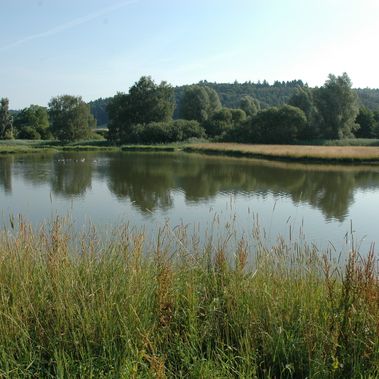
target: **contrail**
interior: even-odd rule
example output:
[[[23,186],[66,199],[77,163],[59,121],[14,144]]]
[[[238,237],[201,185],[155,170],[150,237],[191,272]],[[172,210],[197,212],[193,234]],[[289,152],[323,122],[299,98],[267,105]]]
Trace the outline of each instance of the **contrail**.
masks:
[[[110,6],[91,13],[87,15],[74,19],[44,32],[39,33],[28,36],[13,42],[7,45],[0,47],[0,52],[24,44],[33,40],[42,38],[57,34],[67,30],[83,24],[116,10],[135,3],[139,2],[141,0],[128,0]]]

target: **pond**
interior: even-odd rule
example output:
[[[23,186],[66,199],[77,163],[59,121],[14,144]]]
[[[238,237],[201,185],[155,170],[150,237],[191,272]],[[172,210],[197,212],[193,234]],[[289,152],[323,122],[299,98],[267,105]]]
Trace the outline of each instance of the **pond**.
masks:
[[[61,153],[53,155],[17,155],[0,157],[0,209],[2,226],[8,226],[11,215],[21,215],[34,224],[53,219],[56,215],[69,215],[78,229],[92,221],[100,230],[112,229],[112,225],[127,223],[153,234],[166,223],[173,228],[178,225],[184,225],[192,230],[211,230],[216,223],[221,234],[231,225],[241,235],[251,235],[253,227],[259,226],[266,239],[273,242],[280,235],[287,239],[305,236],[307,241],[322,247],[332,243],[338,249],[344,244],[352,226],[355,238],[361,244],[363,249],[368,249],[371,242],[378,241],[377,228],[379,224],[379,166],[324,165],[291,163],[179,153]]]

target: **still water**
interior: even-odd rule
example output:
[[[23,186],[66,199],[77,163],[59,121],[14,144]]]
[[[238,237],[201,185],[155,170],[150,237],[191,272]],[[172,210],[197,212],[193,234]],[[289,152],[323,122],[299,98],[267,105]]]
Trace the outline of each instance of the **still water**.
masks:
[[[322,246],[333,244],[338,249],[345,244],[346,235],[353,226],[355,239],[361,242],[362,249],[368,249],[371,242],[379,241],[377,231],[379,223],[379,166],[343,166],[288,163],[206,156],[180,153],[62,153],[54,155],[20,155],[0,157],[0,220],[3,227],[9,225],[10,215],[22,215],[35,225],[59,215],[69,215],[77,229],[92,222],[101,230],[111,229],[112,225],[127,223],[137,228],[143,228],[149,233],[156,233],[157,229],[167,223],[173,228],[178,225],[184,225],[193,230],[212,230],[217,223],[218,233],[223,233],[224,228],[232,223],[235,230],[242,235],[250,235],[254,226],[259,225],[268,240],[273,241],[280,235],[287,239],[305,234],[307,241]]]

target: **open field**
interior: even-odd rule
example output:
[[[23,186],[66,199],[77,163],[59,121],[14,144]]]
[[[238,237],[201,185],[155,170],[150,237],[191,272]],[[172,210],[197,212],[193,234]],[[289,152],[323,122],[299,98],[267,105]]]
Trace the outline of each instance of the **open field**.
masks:
[[[329,146],[283,145],[253,145],[229,143],[199,143],[201,144],[187,145],[184,150],[190,152],[199,152],[211,154],[220,154],[249,157],[288,160],[319,161],[358,162],[379,162],[379,147],[359,146]]]
[[[108,241],[101,240],[92,228],[81,237],[72,235],[69,225],[58,219],[42,229],[34,230],[28,224],[10,219],[11,226],[0,234],[0,376],[6,378],[54,377],[113,378],[371,378],[379,376],[379,275],[374,252],[360,256],[353,245],[347,262],[336,262],[332,253],[296,242],[285,243],[281,240],[270,249],[262,243],[258,228],[254,232],[254,243],[250,246],[243,239],[232,248],[230,232],[223,240],[211,241],[203,246],[198,243],[199,235],[188,235],[185,229],[162,229],[154,241],[147,241],[145,235],[122,226],[113,232]]]

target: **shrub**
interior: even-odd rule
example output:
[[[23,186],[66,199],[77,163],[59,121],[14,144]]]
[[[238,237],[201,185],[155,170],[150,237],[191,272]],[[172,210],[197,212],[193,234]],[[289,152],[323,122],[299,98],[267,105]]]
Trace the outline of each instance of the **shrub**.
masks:
[[[249,143],[261,143],[280,144],[293,143],[297,141],[301,135],[307,123],[306,117],[303,111],[299,108],[287,105],[285,105],[278,108],[274,107],[268,109],[260,112],[245,123],[241,123],[239,127],[231,133],[228,134],[229,141],[233,141]]]
[[[127,142],[134,143],[144,143],[148,144],[177,142],[184,141],[190,138],[201,138],[205,136],[204,130],[197,121],[175,120],[176,121],[164,122],[154,122],[146,124],[136,124],[131,127],[130,134],[127,139]]]
[[[239,109],[234,109],[224,108],[219,111],[213,114],[209,120],[204,123],[204,125],[206,132],[209,137],[223,137],[231,133],[234,128],[238,128],[246,119],[246,114],[243,110]]]
[[[17,137],[21,139],[36,140],[42,139],[41,138],[41,136],[36,129],[31,126],[26,126],[21,129],[18,134]]]

